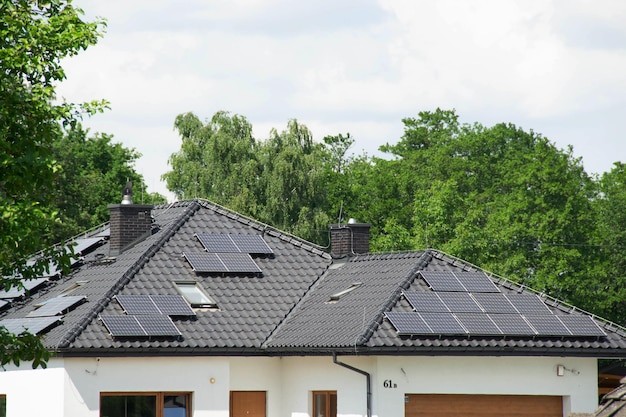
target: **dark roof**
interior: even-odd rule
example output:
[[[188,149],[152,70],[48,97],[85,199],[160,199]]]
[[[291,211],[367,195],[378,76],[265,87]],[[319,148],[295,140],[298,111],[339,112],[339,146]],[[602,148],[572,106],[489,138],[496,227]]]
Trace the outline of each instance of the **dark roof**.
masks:
[[[595,417],[626,417],[626,384],[622,380],[622,384],[614,390],[605,395],[602,399],[599,407],[594,414]]]
[[[401,253],[369,254],[334,260],[320,247],[204,200],[193,200],[154,207],[155,228],[152,234],[114,258],[109,257],[108,242],[105,238],[88,252],[69,276],[49,280],[44,287],[23,300],[16,300],[0,312],[0,320],[26,317],[38,304],[58,296],[71,287],[73,296],[85,296],[87,300],[74,306],[61,317],[61,321],[42,333],[42,340],[48,348],[64,355],[154,355],[185,354],[221,355],[230,354],[263,355],[345,353],[372,354],[409,354],[538,355],[614,357],[626,357],[626,335],[618,325],[594,318],[607,335],[599,337],[563,336],[499,336],[401,335],[386,317],[386,312],[413,312],[403,293],[432,291],[419,276],[424,271],[481,271],[472,265],[434,250]],[[125,295],[177,295],[176,281],[196,281],[216,303],[218,307],[194,309],[196,316],[176,317],[172,320],[181,336],[147,337],[113,337],[102,320],[101,316],[121,316],[125,313],[115,296]],[[261,236],[273,252],[252,256],[262,272],[258,274],[222,274],[196,273],[182,254],[205,251],[195,233],[220,234],[252,234]],[[557,315],[580,315],[585,313],[542,295],[547,308]],[[528,292],[528,289],[495,277],[493,281],[502,293]],[[84,234],[88,236],[106,235],[108,224]]]

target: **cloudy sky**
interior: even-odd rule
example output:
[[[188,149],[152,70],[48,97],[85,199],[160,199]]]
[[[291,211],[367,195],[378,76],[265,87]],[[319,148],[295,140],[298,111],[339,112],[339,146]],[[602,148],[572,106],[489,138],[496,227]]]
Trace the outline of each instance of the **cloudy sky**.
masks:
[[[106,132],[143,155],[136,165],[151,190],[169,195],[159,176],[168,170],[167,158],[181,146],[173,125],[176,115],[190,111],[205,120],[221,109],[243,115],[252,123],[256,139],[266,139],[271,128],[283,129],[292,117],[307,125],[319,141],[327,134],[350,133],[355,139],[354,152],[374,154],[381,144],[398,142],[403,130],[402,117],[417,117],[418,111],[455,108],[462,122],[490,125],[505,121],[542,134],[562,149],[571,144],[589,173],[601,173],[610,170],[614,161],[626,161],[626,137],[623,132],[626,110],[626,4],[623,0],[325,0],[307,1],[283,0],[73,0],[91,18],[98,15],[108,20],[107,32],[96,46],[65,62],[68,78],[57,92],[72,103],[105,97],[113,109],[84,122],[94,132]]]

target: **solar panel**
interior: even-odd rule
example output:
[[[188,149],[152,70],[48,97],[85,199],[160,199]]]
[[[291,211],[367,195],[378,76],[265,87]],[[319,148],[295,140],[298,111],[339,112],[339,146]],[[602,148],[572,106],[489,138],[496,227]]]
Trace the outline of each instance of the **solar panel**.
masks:
[[[465,313],[469,313],[473,312],[478,313],[482,313],[482,310],[476,303],[468,293],[454,292],[440,292],[436,294],[441,298],[442,302],[446,305],[451,312],[455,313],[460,312]]]
[[[62,297],[56,297],[47,301],[44,305],[35,310],[30,312],[26,317],[37,317],[54,316],[59,315],[80,303],[84,301],[87,298],[84,296],[66,296]]]
[[[231,235],[225,234],[212,234],[200,233],[195,235],[209,253],[230,253],[241,252],[235,243],[231,238]]]
[[[435,291],[464,292],[466,291],[462,284],[458,281],[453,273],[449,271],[421,271],[420,273],[429,286]]]
[[[8,331],[14,334],[19,334],[25,331],[27,331],[32,334],[38,334],[46,330],[53,325],[60,321],[60,317],[56,316],[51,317],[31,317],[25,318],[5,319],[0,322],[0,326],[4,326]]]
[[[124,337],[127,336],[146,336],[146,333],[133,315],[101,315],[100,318],[112,336]]]
[[[273,253],[272,249],[271,249],[260,235],[249,235],[237,234],[235,235],[230,235],[230,236],[239,249],[239,251],[243,253],[260,254],[271,254]]]
[[[127,314],[132,315],[150,315],[161,314],[161,312],[151,299],[149,295],[117,295],[116,298],[119,303]]]
[[[70,244],[73,244],[73,249],[75,254],[81,254],[96,245],[102,241],[102,237],[92,237],[86,238],[77,239]]]
[[[2,300],[0,298],[0,309],[1,309],[6,306],[10,304],[8,301]]]
[[[578,315],[564,315],[562,316],[557,316],[560,321],[568,328],[573,335],[578,336],[605,336],[606,334],[596,323],[590,316]]]
[[[105,229],[96,235],[96,236],[101,237],[110,237],[110,228],[106,228],[108,229]]]
[[[165,315],[143,315],[135,317],[147,336],[180,336],[180,332],[169,317]]]
[[[258,266],[250,256],[249,254],[245,253],[222,253],[218,255],[221,260],[224,264],[228,272],[239,273],[258,273],[262,272]]]
[[[435,292],[405,292],[404,295],[407,300],[416,311],[421,312],[448,312],[448,309],[441,300]]]
[[[183,296],[177,295],[151,295],[150,297],[162,314],[173,316],[196,316],[193,310],[185,300]]]
[[[506,294],[506,296],[513,306],[522,314],[535,315],[551,314],[551,310],[542,302],[538,296],[534,294],[524,293],[515,293],[511,294]]]
[[[422,318],[431,330],[433,334],[444,334],[449,335],[466,334],[465,330],[451,313],[419,313]]]
[[[202,273],[221,272],[228,272],[228,270],[216,253],[184,253],[185,258],[186,258],[192,267],[194,271]]]
[[[483,272],[462,271],[460,272],[454,272],[456,277],[466,289],[468,292],[477,293],[495,293],[500,292],[499,290],[489,277]]]
[[[458,313],[454,315],[458,318],[457,319],[470,335],[501,335],[502,333],[498,327],[494,323],[487,314],[475,313]]]
[[[517,314],[489,314],[490,319],[494,322],[504,335],[535,335],[535,331],[531,328],[521,315]]]
[[[536,330],[538,335],[546,335],[563,336],[567,336],[571,335],[570,331],[563,324],[555,315],[551,314],[546,314],[542,315],[526,315],[525,317],[532,327]]]
[[[431,329],[426,324],[419,314],[414,312],[386,312],[385,315],[400,335],[421,334],[432,334]]]
[[[20,288],[14,287],[7,291],[2,289],[0,292],[0,299],[8,299],[17,298],[22,296],[26,294],[26,291],[32,291],[45,283],[49,278],[36,278],[34,279],[25,279],[21,281],[24,288]]]
[[[471,295],[478,303],[486,313],[505,314],[513,314],[517,313],[514,307],[504,295],[500,293],[476,293]]]
[[[168,316],[159,314],[157,315],[105,315],[100,317],[112,336],[123,337],[127,337],[136,336],[140,337],[151,336],[178,336],[181,334]]]

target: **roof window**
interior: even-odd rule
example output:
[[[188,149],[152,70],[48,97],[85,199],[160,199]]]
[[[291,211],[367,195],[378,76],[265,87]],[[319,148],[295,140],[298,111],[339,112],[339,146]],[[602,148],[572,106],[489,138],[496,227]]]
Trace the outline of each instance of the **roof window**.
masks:
[[[192,307],[199,308],[217,308],[216,302],[212,300],[204,290],[194,281],[185,281],[181,282],[174,282],[174,284],[179,293],[183,296]]]

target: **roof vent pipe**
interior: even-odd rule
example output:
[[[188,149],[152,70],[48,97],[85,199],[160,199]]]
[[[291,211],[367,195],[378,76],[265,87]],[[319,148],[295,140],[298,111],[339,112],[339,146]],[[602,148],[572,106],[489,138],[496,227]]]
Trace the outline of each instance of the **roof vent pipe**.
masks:
[[[133,204],[132,199],[132,182],[128,181],[126,185],[124,187],[122,191],[123,198],[121,202],[124,205]]]

